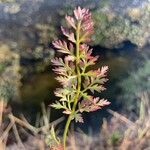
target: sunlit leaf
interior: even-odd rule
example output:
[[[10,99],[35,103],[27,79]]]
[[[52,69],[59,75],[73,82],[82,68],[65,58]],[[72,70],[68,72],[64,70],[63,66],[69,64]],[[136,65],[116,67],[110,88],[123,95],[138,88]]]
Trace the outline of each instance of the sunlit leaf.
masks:
[[[82,115],[80,113],[76,113],[74,114],[72,119],[75,119],[75,122],[78,122],[83,123],[84,122],[83,119]]]

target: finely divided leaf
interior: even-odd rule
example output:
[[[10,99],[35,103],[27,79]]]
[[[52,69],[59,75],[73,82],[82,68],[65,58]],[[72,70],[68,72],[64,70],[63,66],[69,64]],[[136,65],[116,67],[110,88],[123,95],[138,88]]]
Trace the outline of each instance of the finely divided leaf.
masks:
[[[62,27],[61,28],[62,32],[68,39],[70,41],[74,43],[76,42],[74,33],[73,32],[69,32],[66,28]]]
[[[58,41],[53,41],[52,43],[55,48],[57,48],[59,52],[66,54],[72,54],[68,47],[66,42],[65,41],[57,40]]]
[[[62,103],[61,105],[61,103],[57,101],[56,103],[51,104],[51,108],[52,107],[56,109],[67,109],[66,103]]]
[[[75,113],[73,116],[72,121],[74,118],[76,123],[77,122],[84,123],[82,115],[79,113]]]

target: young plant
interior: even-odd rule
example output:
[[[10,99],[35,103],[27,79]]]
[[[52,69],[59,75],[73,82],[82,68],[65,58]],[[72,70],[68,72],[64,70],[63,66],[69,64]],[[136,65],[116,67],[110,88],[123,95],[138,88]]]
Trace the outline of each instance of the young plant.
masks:
[[[53,42],[53,46],[61,53],[65,54],[64,58],[54,58],[52,61],[53,65],[57,67],[53,69],[58,75],[56,78],[63,87],[56,89],[55,95],[61,99],[54,104],[50,105],[56,109],[63,109],[64,114],[68,115],[68,118],[65,127],[63,135],[63,144],[64,150],[66,150],[66,142],[67,134],[70,124],[72,120],[83,123],[82,112],[90,112],[95,111],[102,108],[102,107],[111,104],[107,100],[98,98],[93,96],[95,91],[100,92],[104,90],[103,84],[107,81],[106,76],[107,71],[109,66],[104,66],[96,70],[89,70],[88,67],[95,64],[99,56],[92,56],[92,50],[86,43],[90,42],[90,37],[93,32],[93,22],[91,16],[91,14],[88,9],[78,7],[74,11],[74,17],[66,16],[65,18],[68,24],[69,28],[61,27],[62,33],[67,37],[68,41],[57,40]]]

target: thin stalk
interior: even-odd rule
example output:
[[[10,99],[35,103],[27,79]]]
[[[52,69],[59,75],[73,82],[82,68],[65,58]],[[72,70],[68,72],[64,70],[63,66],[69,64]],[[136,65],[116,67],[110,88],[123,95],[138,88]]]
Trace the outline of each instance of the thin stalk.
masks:
[[[13,126],[14,124],[15,123],[11,121],[5,130],[0,137],[0,143],[4,142],[3,141],[7,136],[10,130]]]
[[[2,99],[0,99],[0,128],[2,124],[3,113],[4,105],[4,100]]]
[[[16,123],[17,123],[22,126],[25,127],[31,131],[35,134],[37,134],[38,130],[37,132],[37,128],[34,127],[27,122],[23,121],[20,119],[16,117],[11,114],[10,115],[9,113],[8,118]]]
[[[74,103],[72,108],[72,112],[69,116],[67,120],[63,136],[63,144],[64,150],[66,150],[66,142],[68,130],[72,119],[72,117],[75,112],[76,106],[79,98],[81,87],[81,74],[79,65],[80,57],[79,53],[80,39],[80,30],[81,22],[78,22],[76,32],[76,61],[77,77],[77,92],[74,99]]]

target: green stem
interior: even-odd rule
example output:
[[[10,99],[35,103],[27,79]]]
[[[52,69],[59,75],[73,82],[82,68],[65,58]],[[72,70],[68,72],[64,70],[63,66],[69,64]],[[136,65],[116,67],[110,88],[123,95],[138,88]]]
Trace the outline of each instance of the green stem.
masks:
[[[68,130],[72,119],[73,114],[74,115],[76,108],[77,103],[79,98],[81,87],[81,74],[79,65],[80,57],[79,53],[80,39],[80,30],[81,22],[78,22],[77,26],[76,35],[76,61],[77,77],[77,92],[74,99],[74,103],[72,108],[72,112],[69,116],[67,120],[63,136],[63,144],[64,150],[66,150],[66,142]]]
[[[64,150],[66,150],[66,142],[68,130],[71,122],[72,115],[70,114],[67,120],[65,128],[63,135],[63,144]]]

